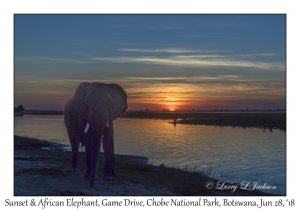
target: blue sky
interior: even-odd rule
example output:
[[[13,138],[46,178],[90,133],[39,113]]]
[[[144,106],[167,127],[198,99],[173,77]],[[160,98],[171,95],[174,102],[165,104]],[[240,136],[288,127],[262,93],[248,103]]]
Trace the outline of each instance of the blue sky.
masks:
[[[14,15],[14,48],[15,106],[21,104],[27,109],[63,109],[65,103],[74,93],[75,89],[80,82],[87,81],[95,81],[107,83],[118,83],[124,88],[128,95],[129,109],[245,109],[285,109],[286,51],[286,15],[280,15]]]

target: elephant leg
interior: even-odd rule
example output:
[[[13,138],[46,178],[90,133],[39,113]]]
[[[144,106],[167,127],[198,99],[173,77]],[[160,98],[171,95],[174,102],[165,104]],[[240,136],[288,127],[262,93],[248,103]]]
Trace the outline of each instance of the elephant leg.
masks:
[[[95,181],[97,178],[97,172],[99,157],[100,153],[101,141],[102,133],[96,135],[92,133],[94,132],[87,132],[85,141],[86,157],[86,163],[87,171],[84,177],[90,180],[90,187],[94,187],[95,185]]]
[[[103,180],[108,181],[116,180],[116,178],[114,170],[115,159],[114,158],[114,145],[113,126],[113,122],[111,121],[108,122],[108,126],[109,127],[105,126],[103,134],[103,146],[105,159],[104,174]]]
[[[79,141],[74,134],[72,134],[68,132],[70,142],[72,151],[72,170],[77,171],[79,171],[78,162],[78,153],[79,145]]]

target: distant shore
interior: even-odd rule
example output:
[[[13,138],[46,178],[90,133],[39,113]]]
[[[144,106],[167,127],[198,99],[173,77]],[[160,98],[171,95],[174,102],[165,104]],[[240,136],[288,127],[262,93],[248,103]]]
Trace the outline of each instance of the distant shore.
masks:
[[[174,125],[179,124],[209,125],[222,126],[233,126],[246,128],[247,127],[256,127],[271,130],[275,129],[286,130],[286,111],[221,111],[193,112],[162,112],[140,111],[127,111],[120,117],[125,118],[137,118],[160,119],[169,119]]]
[[[250,191],[241,189],[231,192],[233,190],[206,189],[206,183],[210,181],[216,184],[219,181],[199,173],[184,171],[180,169],[164,167],[164,165],[158,166],[147,164],[147,158],[143,157],[126,155],[115,155],[116,161],[115,167],[117,180],[112,182],[108,182],[102,181],[103,167],[103,154],[101,153],[100,161],[98,169],[99,180],[96,181],[96,188],[89,188],[89,182],[82,177],[85,171],[85,154],[80,152],[79,162],[80,172],[75,172],[70,170],[71,160],[71,152],[63,151],[61,145],[26,137],[14,136],[14,196],[33,196],[37,195],[46,196],[62,196],[60,195],[73,196],[104,195],[116,196],[121,195],[128,195],[132,196],[136,195],[143,196],[149,195],[164,196],[184,196],[189,195],[194,196],[198,195],[205,196],[265,196],[273,195],[257,191]]]
[[[62,115],[65,113],[61,110],[25,110],[24,109],[23,114],[40,115]]]
[[[132,118],[155,119],[168,119],[173,125],[180,124],[207,125],[224,126],[240,127],[244,128],[249,127],[256,127],[269,130],[278,129],[286,131],[286,112],[278,110],[278,111],[272,110],[274,111],[262,110],[261,111],[255,110],[249,111],[177,111],[134,111],[127,111],[120,116],[122,118]],[[41,115],[63,115],[63,111],[51,110],[29,110],[24,112],[24,114]]]

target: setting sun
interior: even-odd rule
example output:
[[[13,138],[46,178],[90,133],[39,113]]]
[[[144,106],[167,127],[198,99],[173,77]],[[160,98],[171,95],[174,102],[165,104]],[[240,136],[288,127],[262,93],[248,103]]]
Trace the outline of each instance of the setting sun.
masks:
[[[36,16],[16,15],[14,20],[16,25],[15,41],[14,100],[15,106],[22,104],[27,110],[34,109],[49,109],[62,110],[66,102],[74,93],[74,89],[82,82],[95,82],[120,84],[124,89],[128,98],[128,110],[167,110],[171,111],[190,110],[245,109],[285,109],[286,104],[285,59],[285,16],[225,16],[219,20],[233,22],[237,18],[246,22],[243,30],[239,44],[235,39],[226,37],[226,42],[222,37],[214,36],[206,40],[207,33],[191,23],[207,22],[207,26],[216,27],[213,23],[222,16],[171,16],[169,25],[178,24],[178,27],[165,30],[159,26],[152,26],[161,23],[153,16],[136,16],[132,17],[124,15],[116,16],[74,16],[74,20],[65,16]],[[75,34],[71,43],[64,40],[78,29],[73,28],[77,18],[82,20],[93,33],[84,33],[79,36]],[[261,19],[260,23],[261,33],[269,36],[261,36],[252,33],[255,29],[245,25],[255,17]],[[138,24],[139,19],[143,20],[147,29],[143,27],[136,31],[132,31],[119,26],[120,21],[132,25]],[[53,22],[55,18],[60,19],[59,24],[51,24],[52,29],[57,35],[49,36],[47,24],[40,25],[41,22]],[[195,37],[191,39],[182,39],[178,28],[189,28],[187,36]],[[268,43],[270,35],[274,38],[270,45],[254,44],[258,39],[260,43]],[[88,48],[98,44],[101,39],[101,51]],[[227,27],[222,34],[229,34],[237,28]],[[151,36],[143,36],[154,30],[159,40]],[[70,26],[60,39],[61,28],[65,28]],[[105,19],[109,20],[110,25],[117,27],[107,27]],[[27,44],[34,51],[28,54]],[[57,49],[57,53],[49,53],[52,48]],[[93,24],[100,24],[99,28],[95,29]],[[37,32],[41,38],[34,39]],[[100,33],[102,38],[92,35]],[[276,23],[269,29],[270,23]],[[253,41],[241,42],[245,39]],[[186,21],[178,22],[179,18]],[[26,37],[22,34],[31,34]],[[107,31],[103,35],[102,30]]]

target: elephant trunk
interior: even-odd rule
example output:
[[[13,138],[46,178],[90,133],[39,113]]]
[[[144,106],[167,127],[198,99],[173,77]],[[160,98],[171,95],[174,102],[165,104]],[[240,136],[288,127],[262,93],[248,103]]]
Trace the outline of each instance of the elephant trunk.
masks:
[[[87,125],[85,131],[85,139],[86,155],[86,159],[87,171],[86,178],[90,180],[90,186],[93,187],[95,186],[95,182],[97,178],[97,171],[100,152],[101,142],[101,140],[103,133],[104,128],[106,125],[107,120],[105,115],[98,113],[93,112],[89,114]]]
[[[102,133],[103,129],[98,129],[101,131],[93,132],[93,131],[92,125],[88,130],[86,134],[86,141],[85,145],[86,151],[86,161],[87,171],[86,178],[90,180],[90,187],[94,187],[95,186],[95,182],[97,178],[97,171],[99,158],[100,152],[101,143]]]

